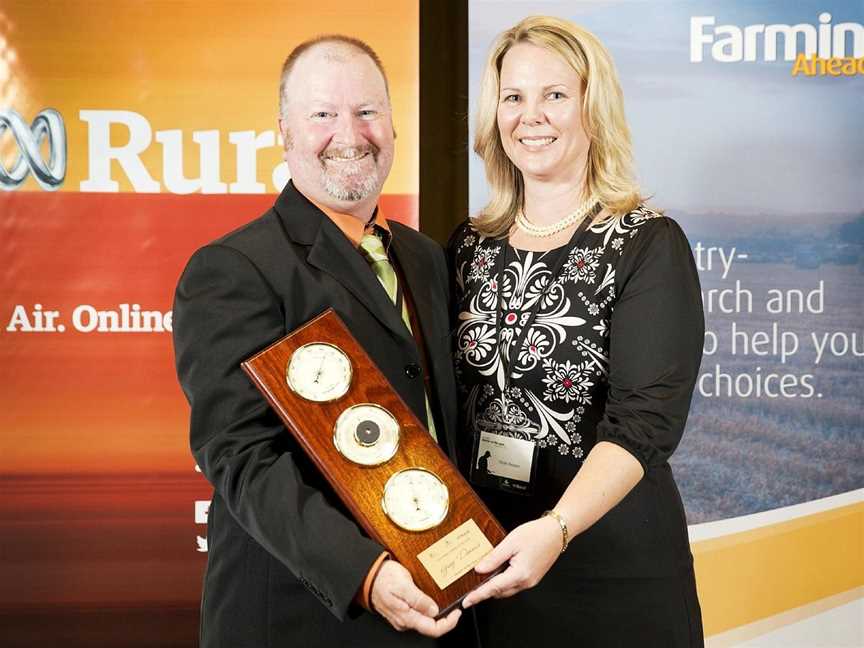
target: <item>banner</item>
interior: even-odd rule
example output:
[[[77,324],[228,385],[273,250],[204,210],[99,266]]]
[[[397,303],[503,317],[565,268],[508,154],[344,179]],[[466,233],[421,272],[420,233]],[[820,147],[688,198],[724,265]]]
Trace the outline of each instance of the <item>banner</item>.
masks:
[[[265,212],[288,179],[277,128],[279,75],[284,58],[300,41],[324,33],[343,33],[366,40],[379,54],[388,73],[397,139],[395,164],[383,191],[382,208],[388,217],[416,226],[418,174],[418,3],[386,0],[368,7],[334,0],[314,2],[32,2],[12,0],[0,7],[0,249],[4,262],[0,287],[0,449],[3,459],[0,519],[0,619],[4,645],[163,646],[194,645],[206,545],[205,525],[211,488],[196,470],[188,446],[188,408],[174,373],[171,339],[173,291],[184,264],[196,248]]]
[[[680,223],[689,238],[700,275],[706,319],[704,356],[686,432],[671,462],[687,511],[705,627],[712,646],[753,645],[855,646],[864,644],[862,624],[864,481],[862,394],[864,390],[864,131],[860,126],[864,80],[864,5],[860,1],[748,2],[713,1],[597,2],[544,1],[527,4],[471,0],[469,82],[474,115],[481,73],[493,38],[529,15],[552,15],[574,21],[595,33],[612,53],[621,80],[641,185],[650,202]],[[481,209],[488,197],[482,162],[470,155],[471,212]]]

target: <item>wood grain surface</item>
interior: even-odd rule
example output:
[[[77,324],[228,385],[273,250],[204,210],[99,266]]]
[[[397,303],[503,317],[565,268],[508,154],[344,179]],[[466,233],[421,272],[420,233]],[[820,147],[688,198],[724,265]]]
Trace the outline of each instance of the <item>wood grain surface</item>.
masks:
[[[497,545],[505,535],[504,530],[463,477],[332,309],[328,310],[244,362],[242,366],[304,449],[314,461],[367,534],[387,548],[391,555],[410,571],[416,584],[437,602],[441,616],[457,605],[465,595],[491,576],[478,576],[473,569],[444,589],[440,590],[417,558],[418,554],[467,520],[473,519],[492,544]],[[446,519],[435,528],[420,532],[410,532],[397,527],[384,513],[381,502],[384,486],[389,477],[397,471],[412,467],[423,468],[437,474],[449,488],[450,506]],[[335,422],[344,409],[362,403],[374,403],[387,409],[396,419],[401,427],[399,448],[393,458],[381,465],[372,467],[357,465],[344,458],[334,445],[333,436]],[[319,403],[306,400],[289,388],[286,379],[286,368],[293,352],[306,343],[323,342],[340,347],[351,360],[353,367],[352,383],[347,393],[334,401]]]

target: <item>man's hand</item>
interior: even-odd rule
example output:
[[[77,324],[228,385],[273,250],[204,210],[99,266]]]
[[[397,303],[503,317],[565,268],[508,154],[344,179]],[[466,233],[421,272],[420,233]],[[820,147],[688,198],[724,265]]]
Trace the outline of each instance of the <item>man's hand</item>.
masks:
[[[542,517],[519,526],[509,534],[488,554],[475,566],[475,571],[482,574],[489,573],[509,561],[509,566],[465,597],[461,607],[467,608],[489,598],[505,598],[537,585],[561,553],[562,541],[560,525],[550,517]]]
[[[454,628],[461,615],[461,610],[457,609],[438,621],[434,619],[438,612],[438,607],[433,600],[417,587],[407,569],[395,560],[385,560],[375,577],[370,594],[370,601],[374,610],[380,614],[398,631],[413,630],[430,637],[440,637]]]

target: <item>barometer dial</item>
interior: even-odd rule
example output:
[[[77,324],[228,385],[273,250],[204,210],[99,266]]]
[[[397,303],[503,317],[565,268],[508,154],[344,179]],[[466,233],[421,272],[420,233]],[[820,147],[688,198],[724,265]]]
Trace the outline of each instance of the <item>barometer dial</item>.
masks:
[[[373,404],[359,404],[348,408],[341,413],[334,427],[334,444],[339,452],[347,459],[355,463],[366,466],[380,465],[391,459],[397,451],[399,444],[400,426],[391,413],[383,407]]]
[[[337,399],[344,395],[350,387],[352,378],[352,367],[350,359],[340,348],[328,343],[316,342],[303,345],[294,351],[286,369],[286,378],[288,386],[296,393],[307,400],[318,402],[325,402]]]
[[[402,529],[410,531],[424,531],[435,527],[446,519],[449,508],[449,491],[443,481],[433,472],[420,468],[409,468],[393,474],[386,483],[382,500],[382,507],[389,518]]]

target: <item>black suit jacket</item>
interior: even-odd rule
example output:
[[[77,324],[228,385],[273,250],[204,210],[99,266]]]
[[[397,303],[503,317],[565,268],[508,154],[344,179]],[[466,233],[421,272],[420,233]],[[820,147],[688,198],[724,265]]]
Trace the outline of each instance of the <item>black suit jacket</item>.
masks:
[[[202,603],[201,645],[205,648],[261,648],[299,645],[402,646],[432,643],[414,633],[398,634],[379,616],[361,612],[351,602],[382,547],[360,531],[334,493],[241,369],[240,362],[332,306],[419,419],[425,422],[424,380],[411,365],[423,366],[416,343],[366,261],[334,223],[288,183],[271,211],[196,252],[188,263],[175,293],[173,330],[178,376],[191,406],[191,449],[202,471],[214,488],[208,523],[208,561]],[[445,257],[438,245],[410,228],[391,222],[392,251],[410,289],[428,352],[432,407],[440,443],[453,459],[456,418],[456,396],[448,339],[448,284]]]

